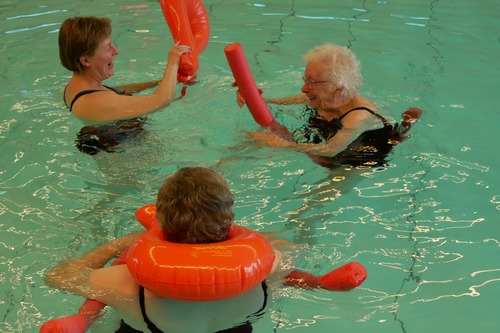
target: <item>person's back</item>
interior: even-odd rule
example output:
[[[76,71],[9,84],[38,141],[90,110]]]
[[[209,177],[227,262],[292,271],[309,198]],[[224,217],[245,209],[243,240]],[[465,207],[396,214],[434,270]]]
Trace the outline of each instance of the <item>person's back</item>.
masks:
[[[253,322],[263,313],[268,301],[268,290],[265,281],[244,294],[224,300],[201,302],[183,301],[160,297],[148,290],[144,290],[144,310],[148,319],[161,331],[167,333],[173,332],[182,333],[212,333],[239,326],[247,326],[248,321]],[[140,302],[139,291],[140,287],[130,274],[126,266],[122,265],[100,270],[99,274],[93,274],[93,286],[102,290],[114,290],[109,296],[99,297],[101,301],[114,308],[126,323],[116,332],[132,332],[128,326],[136,330],[148,332],[147,324],[143,316]],[[116,281],[121,281],[118,285]]]
[[[79,320],[79,327],[87,328],[97,317],[104,304],[112,306],[124,321],[117,332],[188,333],[240,333],[252,331],[252,322],[262,316],[269,301],[268,289],[265,280],[275,278],[290,286],[305,288],[319,288],[330,290],[347,291],[360,285],[366,278],[366,269],[360,263],[350,263],[322,276],[296,271],[289,267],[277,270],[281,256],[262,235],[254,231],[234,225],[233,196],[225,179],[210,169],[199,168],[182,168],[167,180],[158,193],[156,204],[148,232],[134,232],[96,248],[78,258],[61,263],[47,273],[45,280],[48,285],[80,295],[87,298],[78,315],[46,323],[41,332],[53,332],[50,328],[76,324],[73,320]],[[199,272],[208,270],[212,278],[208,290],[217,290],[216,294],[208,291]],[[229,273],[244,271],[248,275],[243,278],[239,273],[235,284],[229,286]],[[117,255],[121,255],[110,267],[101,268]],[[182,264],[174,265],[175,258],[182,258]],[[180,297],[169,296],[178,294],[179,289],[183,290]],[[178,277],[184,274],[184,280]]]
[[[184,301],[163,297],[158,293],[141,286],[128,265],[119,264],[97,269],[80,267],[79,263],[92,266],[107,262],[109,255],[129,249],[127,256],[127,263],[133,255],[130,246],[141,240],[149,247],[147,252],[162,251],[162,256],[176,256],[175,252],[166,253],[161,247],[147,243],[145,235],[152,236],[160,243],[167,241],[178,255],[186,249],[175,245],[203,244],[216,245],[231,238],[234,223],[233,202],[233,195],[226,181],[222,176],[207,168],[182,168],[169,178],[158,192],[154,222],[158,224],[149,234],[140,233],[136,236],[124,237],[94,250],[76,261],[78,264],[72,269],[79,269],[78,274],[65,266],[47,274],[46,282],[99,301],[114,308],[123,320],[122,326],[117,332],[151,331],[156,332],[190,332],[211,333],[223,330],[227,332],[246,332],[242,328],[251,327],[249,322],[258,317],[267,304],[267,287],[264,281],[251,289],[235,297],[212,301]],[[278,263],[281,256],[273,251],[270,245],[267,245],[269,262],[268,270],[276,267],[273,263],[273,257]],[[172,267],[177,273],[185,267]],[[203,266],[211,266],[210,262],[203,262]],[[158,269],[149,266],[147,271]],[[186,262],[186,267],[195,264]],[[144,262],[145,257],[137,258]],[[158,279],[161,273],[155,273]],[[240,327],[234,331],[231,327]],[[258,236],[266,243],[264,237]]]

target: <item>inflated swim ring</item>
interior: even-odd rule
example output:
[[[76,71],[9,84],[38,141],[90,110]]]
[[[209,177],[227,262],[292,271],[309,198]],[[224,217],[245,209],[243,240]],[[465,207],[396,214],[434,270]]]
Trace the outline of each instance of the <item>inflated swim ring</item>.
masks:
[[[136,213],[139,222],[145,226],[149,226],[149,230],[134,243],[130,248],[127,255],[127,265],[132,275],[139,284],[159,295],[168,298],[191,301],[204,301],[219,300],[233,297],[244,293],[261,283],[270,272],[274,261],[274,251],[269,243],[261,234],[240,226],[233,227],[226,241],[208,244],[180,244],[166,241],[155,219],[154,205],[148,205],[139,209]]]
[[[186,0],[178,1],[160,0],[160,3],[164,17],[168,25],[175,42],[180,42],[180,44],[191,46],[191,54],[182,54],[178,71],[178,81],[186,83],[194,79],[199,66],[198,55],[202,53],[207,46],[210,35],[210,29],[208,17],[204,6],[201,0]]]

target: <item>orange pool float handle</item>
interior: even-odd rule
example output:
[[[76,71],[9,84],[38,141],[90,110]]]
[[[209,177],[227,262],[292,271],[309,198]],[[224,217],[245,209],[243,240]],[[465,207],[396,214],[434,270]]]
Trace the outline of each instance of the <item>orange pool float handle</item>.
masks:
[[[179,42],[181,44],[190,46],[191,50],[190,54],[182,54],[178,72],[178,81],[186,83],[194,79],[199,68],[199,63],[198,56],[206,49],[210,35],[210,27],[207,13],[201,0],[160,0],[160,4],[162,9],[163,14],[175,42]]]

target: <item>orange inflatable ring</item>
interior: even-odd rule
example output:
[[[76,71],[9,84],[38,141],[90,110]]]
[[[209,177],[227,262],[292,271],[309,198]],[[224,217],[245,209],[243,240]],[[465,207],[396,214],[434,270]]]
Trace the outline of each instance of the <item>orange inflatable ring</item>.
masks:
[[[194,79],[199,66],[198,55],[204,51],[209,41],[210,31],[208,16],[201,0],[160,0],[160,3],[164,17],[168,25],[175,42],[180,42],[180,44],[190,46],[191,50],[190,54],[182,54],[178,72],[178,81],[186,83]]]
[[[136,212],[136,216],[140,223],[150,229],[130,247],[127,256],[127,265],[129,270],[138,283],[146,288],[163,297],[189,301],[209,301],[230,298],[244,293],[261,283],[270,272],[274,261],[274,251],[269,243],[261,234],[240,226],[233,227],[226,241],[208,244],[183,244],[169,242],[163,239],[163,234],[155,220],[155,205],[148,205],[141,208]]]

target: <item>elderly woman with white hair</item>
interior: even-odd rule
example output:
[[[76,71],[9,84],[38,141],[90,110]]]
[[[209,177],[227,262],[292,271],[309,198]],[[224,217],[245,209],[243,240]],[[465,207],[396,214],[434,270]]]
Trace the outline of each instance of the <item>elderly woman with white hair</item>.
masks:
[[[333,168],[344,165],[359,167],[381,166],[385,164],[385,159],[394,144],[404,139],[404,135],[412,123],[418,119],[421,111],[415,108],[410,109],[403,115],[404,119],[402,125],[392,125],[378,112],[375,104],[357,92],[362,83],[361,66],[354,53],[346,47],[327,43],[309,50],[303,57],[307,64],[302,78],[304,82],[299,95],[283,98],[266,98],[266,102],[276,104],[307,104],[305,113],[308,113],[308,124],[293,132],[293,139],[287,138],[271,131],[249,133],[256,142],[271,147],[286,148],[306,153],[317,163],[326,167]],[[238,92],[237,99],[239,107],[246,103]]]

